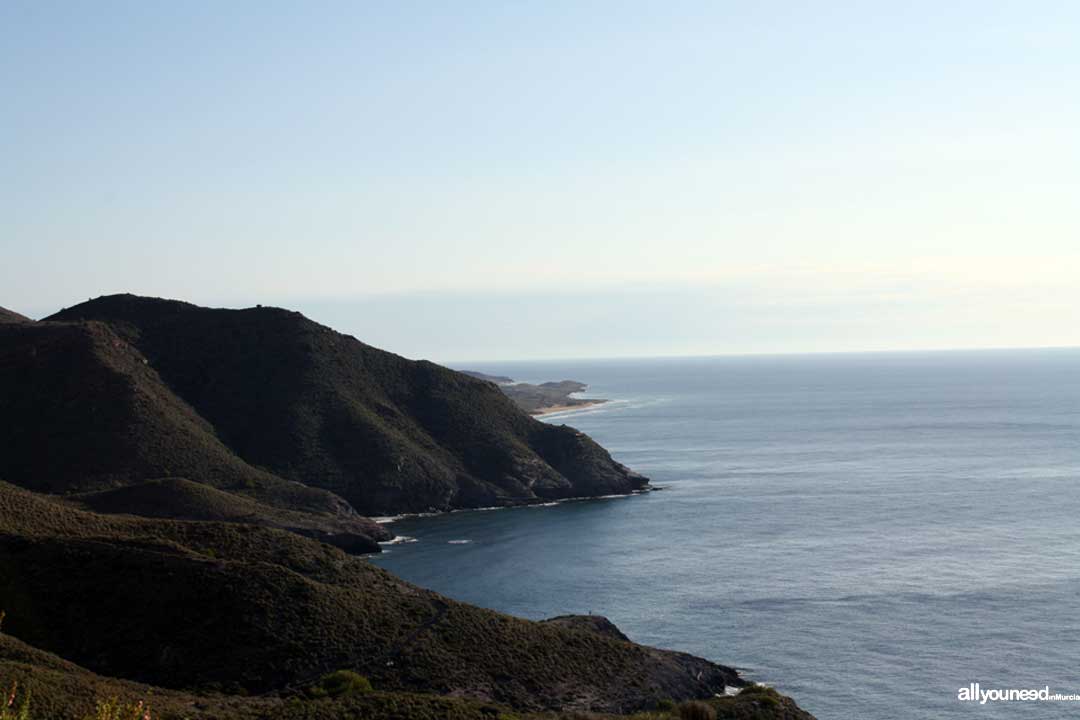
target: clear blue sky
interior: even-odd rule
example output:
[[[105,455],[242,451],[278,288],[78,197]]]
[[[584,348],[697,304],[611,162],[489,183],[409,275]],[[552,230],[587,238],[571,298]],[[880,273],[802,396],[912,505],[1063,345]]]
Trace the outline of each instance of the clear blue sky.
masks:
[[[444,360],[1080,344],[1080,2],[353,2],[9,2],[0,3],[0,74],[5,98],[0,123],[0,305],[38,316],[99,294],[128,291],[227,306],[282,304],[400,353]]]

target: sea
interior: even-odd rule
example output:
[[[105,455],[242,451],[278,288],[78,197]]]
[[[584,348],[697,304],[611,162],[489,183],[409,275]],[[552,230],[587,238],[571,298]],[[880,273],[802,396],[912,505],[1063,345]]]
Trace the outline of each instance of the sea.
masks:
[[[961,689],[978,682],[982,691],[1036,689],[1080,697],[1080,349],[723,357],[477,364],[462,367],[524,381],[579,380],[590,385],[584,396],[609,399],[603,406],[542,418],[546,422],[573,425],[603,444],[617,460],[650,477],[658,491],[636,496],[401,519],[390,527],[413,541],[388,546],[375,562],[420,585],[473,604],[531,619],[571,613],[606,615],[636,642],[688,652],[738,668],[747,679],[773,686],[822,720],[1080,717],[1080,701],[961,701]]]

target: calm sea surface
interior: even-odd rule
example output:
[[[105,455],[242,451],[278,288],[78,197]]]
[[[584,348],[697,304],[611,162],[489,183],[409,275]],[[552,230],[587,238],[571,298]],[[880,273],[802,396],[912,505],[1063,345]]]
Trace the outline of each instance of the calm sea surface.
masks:
[[[391,527],[418,542],[391,546],[377,562],[405,578],[455,598],[528,618],[591,612],[606,615],[636,641],[689,652],[740,668],[747,678],[774,685],[823,720],[1080,717],[1080,703],[959,703],[956,690],[968,683],[1080,693],[1080,351],[1059,350],[689,359],[476,365],[472,369],[533,381],[572,379],[590,383],[589,395],[613,399],[607,406],[553,418],[583,430],[665,490],[643,496],[403,520]]]

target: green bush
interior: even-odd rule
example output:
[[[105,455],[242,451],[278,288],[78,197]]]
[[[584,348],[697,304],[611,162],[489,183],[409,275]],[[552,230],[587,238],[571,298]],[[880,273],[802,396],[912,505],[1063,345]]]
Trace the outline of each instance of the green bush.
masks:
[[[743,689],[737,697],[741,700],[749,700],[757,703],[760,707],[772,709],[778,708],[782,705],[781,696],[775,689],[762,685],[752,685]]]
[[[681,704],[678,708],[679,716],[681,720],[716,720],[717,716],[714,708],[706,703],[698,701],[689,701]]]
[[[368,678],[352,671],[346,670],[338,670],[323,677],[318,686],[327,697],[344,697],[371,692],[373,688]]]
[[[672,712],[676,711],[676,704],[671,698],[665,698],[657,701],[656,708],[658,711],[665,712]]]

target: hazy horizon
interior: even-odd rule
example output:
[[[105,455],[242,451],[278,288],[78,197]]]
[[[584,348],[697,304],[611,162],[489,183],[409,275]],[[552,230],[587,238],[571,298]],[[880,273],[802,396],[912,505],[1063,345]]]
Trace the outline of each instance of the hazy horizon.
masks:
[[[398,343],[376,332],[365,332],[361,322],[350,322],[350,318],[365,317],[362,313],[349,312],[352,305],[339,306],[301,302],[296,304],[283,306],[272,303],[257,303],[262,305],[301,311],[308,317],[337,331],[355,336],[364,343],[413,359],[433,361],[457,369],[469,369],[469,364],[478,366],[536,362],[677,359],[741,357],[771,357],[831,355],[1036,351],[1061,351],[1080,350],[1080,344],[1003,346],[986,344],[962,346],[936,345],[898,348],[886,345],[878,347],[863,347],[853,346],[840,349],[761,349],[723,352],[690,349],[682,352],[626,352],[622,354],[550,354],[512,355],[500,354],[497,349],[486,355],[458,356],[426,352],[425,347],[453,347],[452,343],[427,340],[422,336],[411,336]],[[7,307],[35,319],[41,319],[59,311],[61,307],[33,312],[20,308]],[[221,304],[210,302],[205,306],[235,309],[253,308],[256,304]],[[494,346],[508,335],[505,330],[499,334],[488,333]],[[602,353],[618,344],[599,346]],[[170,298],[190,302],[183,298]],[[195,300],[193,304],[205,304]],[[441,303],[433,301],[433,307]]]
[[[1076,91],[1078,5],[1060,2],[1025,4],[965,1],[949,4],[772,3],[765,5],[552,3],[531,7],[481,1],[456,8],[437,3],[290,5],[185,3],[181,5],[9,3],[0,8],[0,75],[11,96],[0,135],[1,305],[36,317],[99,294],[132,292],[221,306],[281,305],[402,355],[449,361],[1071,346],[1080,345],[1079,306],[1080,93]]]

